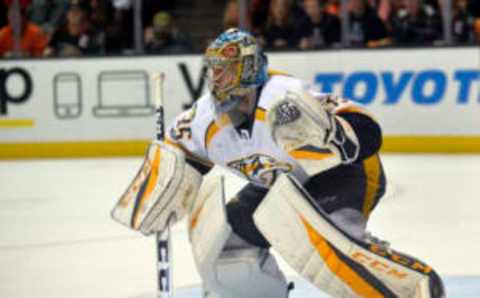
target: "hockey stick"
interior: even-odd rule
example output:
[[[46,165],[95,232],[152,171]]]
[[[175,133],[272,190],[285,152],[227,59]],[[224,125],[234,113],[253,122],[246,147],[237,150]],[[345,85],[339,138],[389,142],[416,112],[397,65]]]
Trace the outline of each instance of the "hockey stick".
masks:
[[[157,263],[158,298],[169,298],[173,297],[173,292],[171,276],[172,272],[171,245],[171,222],[172,218],[169,218],[166,229],[162,232],[157,232],[156,235]],[[165,73],[154,74],[155,92],[154,96],[155,100],[156,116],[156,140],[163,140],[165,136],[164,127],[163,88]]]

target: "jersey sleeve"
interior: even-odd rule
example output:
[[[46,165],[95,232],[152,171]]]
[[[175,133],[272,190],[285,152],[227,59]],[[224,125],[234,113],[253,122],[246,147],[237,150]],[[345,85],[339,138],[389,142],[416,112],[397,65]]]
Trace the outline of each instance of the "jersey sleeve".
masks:
[[[213,167],[213,163],[208,158],[202,140],[205,133],[204,130],[201,119],[197,114],[197,105],[194,104],[190,109],[183,112],[174,119],[167,128],[165,142],[179,148],[185,152],[187,157],[187,162],[198,170],[203,174],[207,172]]]

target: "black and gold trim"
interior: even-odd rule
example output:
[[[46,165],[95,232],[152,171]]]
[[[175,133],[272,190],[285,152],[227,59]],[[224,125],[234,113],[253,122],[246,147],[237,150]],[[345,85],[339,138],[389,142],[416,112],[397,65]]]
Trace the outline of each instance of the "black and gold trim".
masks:
[[[365,186],[363,203],[362,212],[364,216],[368,218],[375,205],[377,204],[380,198],[385,192],[385,179],[381,163],[378,154],[376,154],[364,160],[362,163],[365,176]]]
[[[214,119],[210,124],[209,124],[204,137],[205,148],[208,149],[208,147],[210,143],[213,139],[215,135],[219,132],[221,128],[220,127]]]
[[[306,145],[288,152],[290,156],[296,159],[300,159],[321,160],[326,159],[334,156],[334,154],[330,149],[326,148],[322,148],[316,147],[312,145]]]

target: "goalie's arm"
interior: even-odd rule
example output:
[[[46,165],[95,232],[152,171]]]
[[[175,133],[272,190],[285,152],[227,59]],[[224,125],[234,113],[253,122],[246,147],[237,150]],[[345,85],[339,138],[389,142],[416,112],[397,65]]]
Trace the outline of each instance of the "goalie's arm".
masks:
[[[197,111],[198,107],[195,103],[190,109],[183,112],[179,115],[176,118],[169,126],[166,131],[165,143],[178,148],[185,153],[187,163],[198,171],[203,175],[209,172],[213,165],[213,163],[208,159],[205,151],[205,147],[202,143],[202,138],[208,125],[208,124],[199,117]]]
[[[210,161],[195,154],[190,151],[184,146],[181,144],[176,142],[169,138],[166,138],[165,143],[172,146],[176,147],[182,150],[185,154],[186,158],[186,162],[200,173],[203,175],[205,175],[213,168],[214,164]]]

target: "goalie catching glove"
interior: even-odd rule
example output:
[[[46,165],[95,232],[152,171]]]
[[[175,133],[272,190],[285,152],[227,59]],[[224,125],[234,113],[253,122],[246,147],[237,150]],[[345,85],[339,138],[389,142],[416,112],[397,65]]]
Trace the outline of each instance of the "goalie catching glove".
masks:
[[[173,216],[174,220],[179,221],[189,212],[202,181],[202,174],[186,163],[185,153],[179,149],[155,140],[148,148],[143,164],[133,181],[112,210],[111,215],[114,220],[132,229],[147,235],[164,230],[168,222]]]
[[[267,112],[267,120],[274,140],[283,150],[298,161],[309,175],[314,175],[339,165],[353,162],[359,155],[359,142],[350,124],[333,113],[332,96],[324,94],[316,96],[305,90],[289,91]]]

